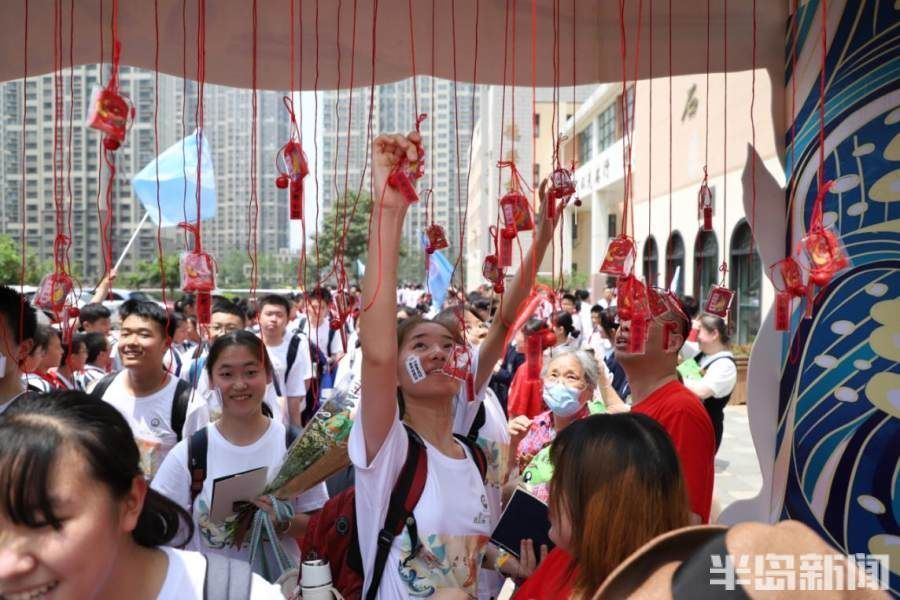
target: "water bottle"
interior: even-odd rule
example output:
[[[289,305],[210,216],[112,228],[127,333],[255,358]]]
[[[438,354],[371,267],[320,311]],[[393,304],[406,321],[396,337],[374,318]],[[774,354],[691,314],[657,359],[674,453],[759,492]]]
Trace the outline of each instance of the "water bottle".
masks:
[[[302,600],[343,600],[342,596],[339,592],[332,584],[332,578],[330,566],[327,560],[316,559],[312,560],[304,561],[301,566],[301,577],[300,584]]]

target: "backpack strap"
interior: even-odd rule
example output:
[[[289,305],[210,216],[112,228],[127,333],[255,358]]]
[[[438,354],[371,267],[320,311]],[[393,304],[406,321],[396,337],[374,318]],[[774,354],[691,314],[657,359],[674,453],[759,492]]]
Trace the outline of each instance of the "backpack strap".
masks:
[[[453,436],[466,446],[473,461],[477,467],[483,483],[485,482],[487,470],[487,459],[485,454],[480,445],[476,441],[470,437],[457,434]]]
[[[284,379],[286,386],[290,371],[296,360],[300,342],[300,336],[295,334],[291,339],[288,346],[286,358],[286,367]]]
[[[482,400],[472,424],[466,436],[467,439],[473,442],[477,441],[480,430],[484,425],[486,421],[486,410],[484,402]]]
[[[230,559],[221,555],[211,553],[206,555],[207,563],[203,594],[204,600],[245,600],[251,597],[252,574],[250,564],[246,561]]]
[[[102,400],[105,393],[112,383],[119,372],[115,372],[103,376],[93,387],[90,395]]]
[[[171,426],[177,437],[178,442],[182,440],[182,432],[185,422],[188,408],[193,390],[193,386],[189,383],[181,379],[177,379],[175,394],[173,399],[170,420]]]
[[[378,532],[377,547],[371,581],[365,596],[366,600],[375,600],[394,538],[402,532],[405,526],[409,527],[411,540],[418,540],[413,511],[423,493],[427,476],[427,455],[424,443],[412,429],[404,425],[408,439],[408,450],[406,460],[393,487],[383,528]]]
[[[190,504],[192,510],[196,498],[202,490],[207,472],[208,433],[205,426],[192,434],[188,441],[188,469],[191,477],[190,490],[191,501]]]
[[[199,376],[206,364],[207,355],[202,354],[195,355],[189,366],[187,376],[187,380],[192,386],[196,386],[199,380]]]

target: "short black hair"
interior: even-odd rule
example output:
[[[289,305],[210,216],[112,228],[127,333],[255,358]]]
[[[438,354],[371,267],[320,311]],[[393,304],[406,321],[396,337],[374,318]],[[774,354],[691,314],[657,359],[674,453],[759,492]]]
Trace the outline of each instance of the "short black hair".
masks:
[[[216,302],[212,307],[211,314],[221,313],[239,317],[245,324],[247,318],[246,311],[243,307],[227,299]]]
[[[570,300],[573,304],[577,304],[577,299],[575,295],[571,293],[565,293],[561,296],[561,300]]]
[[[195,297],[191,294],[187,294],[175,302],[175,310],[178,312],[183,312],[184,308],[188,306],[195,306]]]
[[[327,304],[330,304],[332,300],[332,295],[330,291],[325,287],[319,287],[315,288],[306,294],[307,301],[317,299]]]
[[[109,348],[109,344],[105,335],[99,332],[89,332],[81,335],[88,352],[87,363],[92,364],[95,362],[101,353]]]
[[[84,339],[84,334],[75,334],[71,339],[69,343],[62,343],[63,351],[60,366],[64,366],[67,359],[70,354],[76,354],[85,346]]]
[[[100,303],[87,303],[80,310],[79,319],[82,324],[87,323],[93,323],[102,319],[110,319],[112,315],[110,310],[107,307]]]
[[[123,323],[128,317],[135,316],[158,323],[161,332],[166,337],[172,337],[174,333],[176,325],[175,319],[171,318],[163,308],[154,302],[134,299],[126,300],[120,307],[118,312]]]
[[[529,335],[548,329],[548,325],[544,320],[537,318],[529,318],[523,326],[522,330],[525,335]]]
[[[611,334],[615,332],[619,325],[618,320],[617,309],[614,307],[609,307],[601,312],[600,321],[601,327],[607,335],[608,337],[613,338]]]
[[[247,349],[253,354],[260,357],[260,361],[263,365],[267,373],[272,374],[273,368],[263,342],[261,338],[246,330],[237,330],[223,335],[217,338],[210,348],[205,366],[208,375],[212,377],[214,367],[222,352],[227,348],[233,346],[241,346]]]
[[[572,316],[569,312],[560,310],[553,313],[550,317],[550,321],[554,327],[562,327],[567,335],[572,335],[575,330],[574,327]]]
[[[277,294],[269,294],[260,299],[258,302],[257,310],[261,313],[266,305],[275,305],[284,309],[286,314],[290,315],[291,304],[284,296]]]
[[[0,285],[0,313],[4,317],[17,345],[25,340],[33,339],[37,323],[35,310],[20,293],[6,285]]]
[[[680,296],[679,298],[682,307],[686,315],[691,319],[695,319],[700,311],[699,301],[692,296],[687,295],[685,296]]]
[[[598,314],[598,315],[602,314],[603,310],[604,310],[602,306],[598,304],[596,304],[591,307],[590,312],[593,314]]]
[[[575,295],[579,300],[584,301],[588,301],[590,297],[590,294],[588,290],[584,289],[578,289],[580,290],[576,290]]]
[[[0,510],[13,524],[33,529],[49,526],[59,532],[62,523],[51,502],[49,487],[55,466],[67,448],[73,448],[86,465],[92,484],[106,487],[113,498],[120,499],[128,494],[136,477],[141,477],[140,454],[129,424],[115,406],[79,391],[58,391],[47,394],[27,394],[19,398],[0,418]],[[190,516],[185,510],[153,489],[148,489],[135,529],[131,533],[133,540],[142,547],[181,544],[172,542],[181,531],[184,535],[183,543],[192,538],[194,525]]]
[[[49,339],[52,329],[49,325],[44,325],[37,325],[32,336],[33,345],[30,354],[32,357],[40,350],[47,350],[49,343]]]

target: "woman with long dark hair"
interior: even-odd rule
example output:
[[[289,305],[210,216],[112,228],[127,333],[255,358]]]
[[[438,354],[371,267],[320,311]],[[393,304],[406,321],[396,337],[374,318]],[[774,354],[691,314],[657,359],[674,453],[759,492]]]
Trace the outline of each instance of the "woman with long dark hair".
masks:
[[[113,406],[76,390],[24,396],[0,417],[0,597],[9,600],[44,598],[71,600],[100,600],[126,598],[168,600],[202,600],[205,587],[215,588],[213,579],[236,575],[241,566],[227,561],[207,564],[202,555],[166,547],[183,544],[193,531],[190,519],[183,509],[148,487],[139,463],[139,453],[129,424]],[[246,585],[239,593],[254,600],[281,598],[279,589],[246,572]]]
[[[614,568],[634,551],[659,534],[688,525],[690,508],[678,458],[666,432],[656,421],[646,415],[625,413],[614,415],[594,415],[574,422],[559,433],[551,447],[550,458],[555,470],[550,485],[550,537],[556,546],[517,592],[515,598],[590,598]]]

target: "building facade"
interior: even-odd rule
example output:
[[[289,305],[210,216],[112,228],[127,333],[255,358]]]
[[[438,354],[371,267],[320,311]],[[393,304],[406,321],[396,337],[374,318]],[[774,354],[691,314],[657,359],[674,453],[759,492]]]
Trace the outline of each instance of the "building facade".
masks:
[[[751,96],[752,72],[728,74],[728,105],[724,105],[722,74],[709,75],[709,105],[705,105],[706,75],[673,77],[671,110],[668,79],[641,81],[627,92],[628,106],[635,106],[632,153],[633,217],[626,225],[637,246],[636,272],[649,282],[698,298],[702,304],[711,286],[723,282],[737,292],[731,308],[736,343],[750,343],[759,329],[765,310],[774,300],[775,291],[766,277],[751,235],[752,201],[741,182],[752,134],[749,100]],[[576,186],[583,203],[580,208],[571,205],[565,210],[573,225],[563,231],[564,264],[576,272],[589,272],[594,297],[612,282],[598,272],[610,239],[622,233],[624,198],[623,121],[622,85],[599,85],[589,99],[580,106],[562,132],[568,137],[563,156],[576,159]],[[768,78],[758,74],[756,88],[756,149],[768,169],[783,181],[783,171],[778,158],[773,115],[762,108],[772,105]],[[713,231],[702,231],[697,205],[705,164],[714,205]],[[726,277],[719,269],[725,261],[729,269]]]

